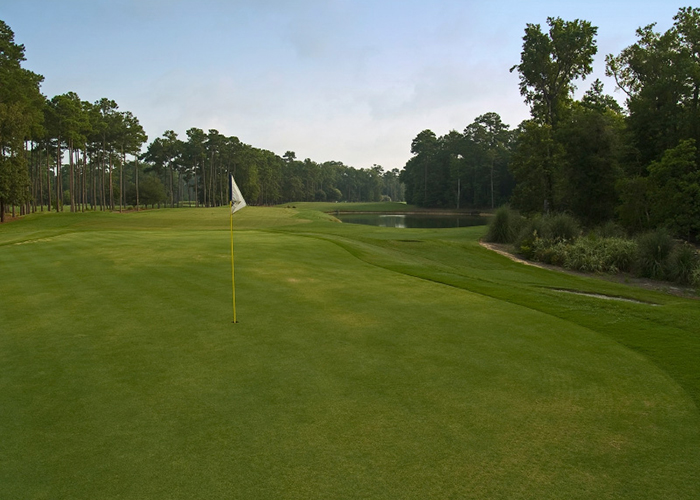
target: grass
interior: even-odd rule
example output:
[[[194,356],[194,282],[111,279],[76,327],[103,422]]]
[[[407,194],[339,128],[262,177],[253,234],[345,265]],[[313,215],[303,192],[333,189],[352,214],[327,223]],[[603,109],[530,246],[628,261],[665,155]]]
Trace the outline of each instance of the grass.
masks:
[[[700,432],[699,309],[695,301],[519,265],[478,246],[485,227],[426,230],[392,229],[335,223],[303,206],[298,209],[249,207],[235,215],[236,274],[239,324],[231,324],[228,218],[226,209],[177,209],[125,214],[38,214],[0,227],[0,444],[0,498],[699,498]],[[618,302],[557,292],[561,288],[637,299],[659,305]]]

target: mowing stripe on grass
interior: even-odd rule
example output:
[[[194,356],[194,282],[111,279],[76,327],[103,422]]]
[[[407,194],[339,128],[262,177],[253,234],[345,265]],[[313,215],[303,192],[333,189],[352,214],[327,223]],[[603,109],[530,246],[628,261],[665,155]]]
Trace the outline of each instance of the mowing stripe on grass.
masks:
[[[562,295],[541,286],[571,287],[608,293],[615,287],[562,277],[540,270],[524,271],[472,247],[476,230],[413,232],[407,237],[424,243],[394,242],[407,234],[317,222],[283,226],[276,212],[249,208],[246,229],[236,232],[239,324],[231,325],[227,228],[198,230],[196,209],[186,215],[190,222],[177,229],[172,218],[149,215],[149,229],[127,230],[129,217],[106,219],[89,229],[29,244],[0,247],[0,277],[4,293],[0,321],[0,483],[7,498],[697,498],[700,494],[696,473],[700,464],[700,421],[688,388],[698,371],[678,356],[675,373],[662,363],[672,358],[667,339],[688,343],[688,303],[641,293],[666,304],[661,308]],[[220,211],[201,211],[201,226],[215,228]],[[37,218],[28,231],[41,230],[46,218]],[[251,229],[258,214],[263,231]],[[634,341],[641,343],[634,351],[623,346]]]

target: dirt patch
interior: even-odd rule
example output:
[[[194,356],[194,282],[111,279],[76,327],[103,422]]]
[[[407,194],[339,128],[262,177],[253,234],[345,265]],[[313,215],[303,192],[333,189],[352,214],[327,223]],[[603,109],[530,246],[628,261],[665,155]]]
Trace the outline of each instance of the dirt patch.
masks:
[[[6,213],[4,222],[2,222],[2,224],[6,224],[20,220],[23,216],[17,216],[13,217],[9,214],[7,214]]]
[[[684,286],[669,282],[639,278],[626,273],[614,274],[592,274],[569,270],[557,266],[536,262],[526,260],[514,254],[512,246],[507,244],[487,243],[489,242],[479,241],[481,246],[506,257],[513,261],[535,267],[582,277],[594,278],[612,282],[660,292],[680,297],[695,299],[700,299],[697,294],[694,288]]]
[[[552,290],[559,292],[585,296],[590,297],[597,298],[605,300],[611,300],[627,302],[655,306],[660,305],[655,303],[647,302],[642,301],[625,297],[617,296],[613,296],[601,294],[564,289],[552,288]]]

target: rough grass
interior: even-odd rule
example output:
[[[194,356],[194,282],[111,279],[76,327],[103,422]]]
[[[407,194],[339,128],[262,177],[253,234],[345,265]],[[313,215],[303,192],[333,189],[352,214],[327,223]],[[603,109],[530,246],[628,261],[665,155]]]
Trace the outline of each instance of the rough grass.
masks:
[[[231,324],[227,209],[176,209],[134,214],[43,215],[0,226],[0,280],[3,292],[0,322],[0,486],[6,498],[698,498],[700,456],[698,307],[693,301],[518,265],[477,246],[485,228],[426,230],[389,229],[324,222],[300,210],[248,208],[235,215],[238,324]],[[556,288],[625,296],[661,305],[621,303],[559,293]]]

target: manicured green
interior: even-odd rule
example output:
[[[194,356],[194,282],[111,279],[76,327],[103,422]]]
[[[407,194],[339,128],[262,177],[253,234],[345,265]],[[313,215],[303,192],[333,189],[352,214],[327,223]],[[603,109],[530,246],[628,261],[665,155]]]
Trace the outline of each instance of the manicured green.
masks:
[[[485,227],[430,230],[392,229],[336,223],[329,216],[308,210],[250,207],[234,215],[238,325],[232,323],[228,209],[175,209],[123,214],[38,214],[0,227],[0,498],[170,498],[404,498],[661,498],[700,498],[700,368],[700,308],[697,301],[516,264],[477,245]],[[645,303],[622,302],[564,293],[562,289],[626,297]]]

